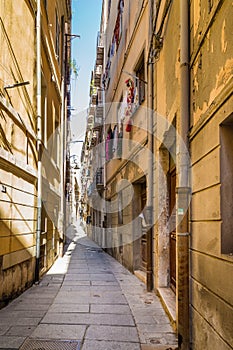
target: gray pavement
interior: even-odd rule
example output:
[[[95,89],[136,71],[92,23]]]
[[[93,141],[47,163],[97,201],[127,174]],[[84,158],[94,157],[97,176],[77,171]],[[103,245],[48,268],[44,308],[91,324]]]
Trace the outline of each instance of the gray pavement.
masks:
[[[0,349],[15,349],[28,350],[32,349],[79,350],[163,350],[176,348],[176,336],[163,309],[159,300],[156,295],[145,291],[145,285],[114,259],[103,251],[93,242],[86,237],[80,226],[70,232],[75,234],[63,258],[59,258],[54,265],[43,278],[39,284],[32,287],[0,311]]]

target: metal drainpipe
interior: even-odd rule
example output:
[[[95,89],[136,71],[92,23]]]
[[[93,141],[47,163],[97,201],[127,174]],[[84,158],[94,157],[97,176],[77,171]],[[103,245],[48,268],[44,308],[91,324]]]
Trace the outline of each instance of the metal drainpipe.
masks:
[[[37,72],[37,141],[38,163],[38,168],[37,191],[37,218],[36,241],[36,254],[35,277],[35,282],[39,282],[40,268],[40,247],[41,227],[42,205],[42,166],[41,162],[42,154],[42,136],[41,129],[42,125],[41,112],[41,5],[40,0],[37,0],[37,5],[36,28],[36,44],[37,52],[36,50]]]
[[[180,20],[181,26],[180,49],[180,78],[181,84],[180,107],[180,122],[181,126],[180,135],[179,153],[178,174],[177,201],[177,237],[176,241],[177,257],[177,269],[176,273],[177,277],[177,292],[176,296],[177,308],[177,328],[179,349],[184,350],[189,350],[189,233],[188,208],[190,192],[189,183],[189,144],[188,137],[190,113],[190,107],[189,56],[189,2],[186,0],[180,0]],[[179,214],[183,218],[180,220]]]
[[[61,204],[60,215],[60,233],[59,252],[59,256],[63,255],[64,238],[65,230],[65,222],[64,218],[65,206],[64,200],[65,194],[65,190],[64,186],[65,180],[65,170],[64,166],[65,162],[64,157],[65,159],[65,151],[64,153],[65,147],[65,98],[64,77],[65,76],[62,77],[61,88],[62,101],[61,110],[61,153],[60,170],[61,182],[60,187],[61,195],[60,206]]]
[[[103,138],[101,141],[102,146],[101,147],[101,152],[100,156],[103,157],[104,157],[103,176],[104,180],[103,179],[104,187],[104,192],[106,188],[106,163],[105,144],[105,134],[106,130],[105,117],[106,110],[105,101],[105,91],[104,87],[102,91],[103,103]],[[107,214],[106,199],[104,202],[104,208],[102,208],[104,212],[104,217],[105,227],[103,228],[104,244],[104,248],[107,248]],[[102,166],[102,157],[100,163]],[[104,146],[104,150],[103,148]]]
[[[66,237],[65,238],[66,230],[66,206],[65,187],[66,165],[66,112],[65,114],[66,108],[66,80],[67,60],[66,53],[67,47],[66,43],[67,37],[66,35],[67,31],[67,23],[64,23],[64,40],[63,45],[62,70],[61,93],[62,97],[61,114],[61,154],[62,156],[60,168],[61,168],[61,186],[60,184],[61,192],[61,199],[60,206],[61,204],[60,217],[60,231],[61,229],[60,238],[61,241],[59,245],[59,256],[62,256]]]
[[[147,233],[147,266],[146,277],[147,291],[153,291],[153,266],[152,268],[153,255],[152,251],[153,251],[153,207],[153,154],[153,106],[153,90],[154,92],[153,85],[153,63],[148,61],[148,73],[150,84],[148,84],[149,89],[148,94],[149,107],[148,112],[148,146],[149,150],[148,169],[148,181],[147,185],[148,189],[147,194],[148,192],[148,199],[147,199],[149,214],[149,223],[150,227]],[[149,39],[153,35],[152,31],[153,23],[153,2],[154,1],[150,0],[149,5],[149,16],[150,20],[149,27]]]

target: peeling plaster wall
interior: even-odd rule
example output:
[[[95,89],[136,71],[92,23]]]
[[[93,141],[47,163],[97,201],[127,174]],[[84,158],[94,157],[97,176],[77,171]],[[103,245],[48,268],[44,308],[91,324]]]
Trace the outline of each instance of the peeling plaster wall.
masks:
[[[118,49],[111,59],[110,78],[109,84],[106,91],[106,122],[114,126],[117,122],[117,107],[122,98],[125,94],[127,88],[125,83],[126,79],[133,77],[128,72],[134,76],[138,63],[144,51],[145,73],[145,79],[147,82],[147,67],[146,62],[148,54],[148,40],[149,8],[147,1],[139,0],[133,1],[124,1],[124,5],[122,21],[122,32]],[[147,155],[143,150],[148,148],[146,144],[147,138],[147,92],[145,93],[146,99],[142,104],[141,108],[136,111],[132,117],[133,123],[132,132],[125,132],[127,117],[125,117],[123,128],[123,134],[122,159],[115,159],[106,163],[106,196],[111,202],[118,201],[118,195],[116,189],[117,183],[118,185],[123,178],[129,182],[129,188],[142,177],[148,173]],[[116,213],[110,214],[111,229],[108,233],[108,239],[112,241],[116,246],[110,251],[116,258],[132,272],[140,259],[138,245],[134,243],[135,227],[135,223],[130,224],[135,215],[134,208],[134,199],[130,198],[127,187],[123,191],[123,227],[118,223],[118,208],[116,208]],[[111,9],[106,31],[105,56],[105,64],[108,58],[109,49],[111,45],[116,20],[118,1],[112,1]],[[122,239],[123,248],[119,247]],[[138,192],[136,199],[140,200]],[[127,201],[129,198],[129,205]]]
[[[163,41],[163,45],[154,66],[155,74],[154,82],[155,86],[154,91],[154,107],[157,112],[157,118],[153,118],[155,122],[154,127],[155,132],[154,149],[156,156],[156,160],[154,174],[154,204],[156,209],[155,214],[156,223],[154,230],[154,284],[155,288],[167,287],[170,288],[170,251],[168,222],[169,218],[169,188],[168,184],[169,160],[170,147],[175,143],[174,126],[178,135],[180,130],[179,115],[180,91],[180,43],[179,2],[173,2],[169,10],[168,15],[164,23],[162,34]],[[159,29],[163,11],[159,16],[160,20],[157,26]]]
[[[232,21],[233,5],[232,1],[213,1],[210,9],[210,2],[192,1],[191,10],[191,124],[190,140],[192,165],[192,180],[191,237],[191,308],[192,346],[194,350],[209,348],[225,350],[233,349],[233,299],[232,295],[233,285],[233,259],[231,255],[223,253],[221,244],[223,224],[222,226],[224,205],[228,206],[225,196],[221,194],[223,186],[222,181],[224,171],[230,171],[222,166],[221,152],[223,151],[220,135],[221,124],[227,121],[233,110],[232,90],[233,86],[233,32]],[[231,144],[229,141],[229,150],[226,143],[224,150],[225,156],[232,155]],[[228,215],[227,220],[232,220],[232,215]]]

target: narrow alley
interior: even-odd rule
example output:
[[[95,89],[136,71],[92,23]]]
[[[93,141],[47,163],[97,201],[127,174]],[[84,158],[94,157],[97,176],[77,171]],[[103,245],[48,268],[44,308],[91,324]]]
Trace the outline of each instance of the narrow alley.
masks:
[[[159,300],[154,294],[145,292],[145,286],[133,275],[86,236],[84,232],[80,226],[72,226],[74,237],[70,243],[64,256],[58,260],[43,278],[39,284],[33,286],[5,308],[0,311],[0,349],[18,349],[22,350],[41,349],[112,350],[147,350],[158,349],[163,350],[176,348],[176,336],[163,309]]]
[[[233,1],[222,0],[0,0],[0,308],[0,350],[233,350],[233,102]]]

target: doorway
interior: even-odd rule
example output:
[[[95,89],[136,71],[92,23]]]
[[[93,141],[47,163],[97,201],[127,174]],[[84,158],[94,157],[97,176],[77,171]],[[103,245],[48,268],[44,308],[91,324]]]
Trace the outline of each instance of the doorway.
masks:
[[[170,227],[169,239],[170,247],[170,286],[173,291],[176,292],[176,169],[174,166],[170,168],[168,176],[169,194],[169,207]]]
[[[145,272],[146,272],[147,266],[147,235],[145,232],[141,237],[140,252],[141,250],[141,270]],[[141,212],[145,208],[147,199],[146,192],[146,182],[145,182],[141,184]]]

